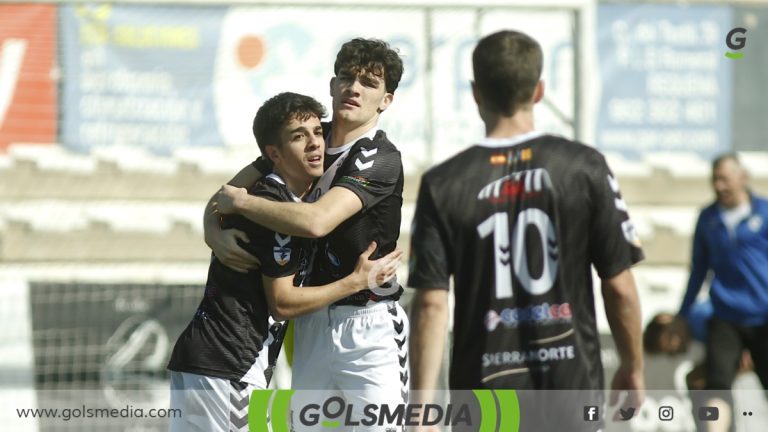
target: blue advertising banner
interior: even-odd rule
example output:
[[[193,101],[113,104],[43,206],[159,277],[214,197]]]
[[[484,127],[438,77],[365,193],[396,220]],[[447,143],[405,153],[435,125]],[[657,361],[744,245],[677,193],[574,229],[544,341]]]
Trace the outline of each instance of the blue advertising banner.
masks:
[[[731,60],[725,57],[725,36],[731,28],[731,9],[723,6],[629,5],[602,5],[598,11],[597,42],[602,88],[597,122],[596,139],[600,150],[617,152],[628,158],[637,158],[649,152],[693,152],[707,159],[731,147]]]
[[[102,4],[98,5],[67,5],[61,7],[63,91],[62,104],[62,144],[74,150],[87,151],[100,146],[128,146],[145,148],[156,153],[165,153],[182,146],[222,145],[215,117],[211,82],[221,26],[227,8],[205,7],[142,6]]]

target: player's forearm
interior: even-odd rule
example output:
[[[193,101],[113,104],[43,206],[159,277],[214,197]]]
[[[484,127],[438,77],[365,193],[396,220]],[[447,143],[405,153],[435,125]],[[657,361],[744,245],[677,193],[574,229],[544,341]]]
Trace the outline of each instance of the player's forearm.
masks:
[[[284,234],[307,238],[315,238],[320,237],[316,226],[320,218],[311,204],[303,203],[288,203],[271,201],[249,195],[245,195],[233,202],[237,213],[273,231]]]
[[[414,297],[411,312],[411,335],[409,349],[412,384],[412,389],[419,391],[419,397],[422,404],[431,402],[432,393],[437,387],[438,376],[441,368],[448,320],[448,310],[447,291],[439,289],[431,290],[418,290]]]
[[[602,290],[606,315],[621,361],[622,367],[636,371],[643,371],[641,316],[641,306],[631,271],[627,269],[621,273],[602,282]]]
[[[283,320],[290,319],[316,311],[348,296],[354,294],[365,287],[351,275],[340,280],[327,285],[312,287],[299,287],[291,286],[281,290],[274,295],[271,312],[274,318],[278,320]]]

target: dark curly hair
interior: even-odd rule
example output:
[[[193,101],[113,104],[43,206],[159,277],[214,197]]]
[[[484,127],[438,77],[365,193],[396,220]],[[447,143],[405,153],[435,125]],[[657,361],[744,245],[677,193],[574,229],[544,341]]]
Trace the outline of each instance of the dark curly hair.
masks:
[[[492,111],[509,116],[514,114],[522,105],[531,99],[541,76],[543,61],[543,56],[540,44],[527,35],[516,31],[507,30],[497,32],[482,38],[474,49],[472,59],[475,84],[487,105]]]
[[[659,313],[652,318],[643,331],[643,346],[645,351],[649,354],[658,354],[662,353],[671,354],[680,354],[686,352],[691,339],[690,331],[687,322],[683,319],[670,313]]]
[[[338,76],[340,71],[350,71],[356,75],[362,72],[369,72],[384,79],[387,93],[394,93],[398,86],[403,73],[403,63],[397,51],[390,47],[388,43],[378,39],[355,38],[343,44],[338,53],[334,65],[334,74]]]
[[[309,96],[288,92],[283,92],[269,99],[258,109],[253,122],[253,132],[263,157],[270,160],[264,148],[269,145],[281,146],[280,137],[280,129],[290,120],[296,118],[303,121],[313,116],[321,119],[327,116],[326,108],[319,102]]]

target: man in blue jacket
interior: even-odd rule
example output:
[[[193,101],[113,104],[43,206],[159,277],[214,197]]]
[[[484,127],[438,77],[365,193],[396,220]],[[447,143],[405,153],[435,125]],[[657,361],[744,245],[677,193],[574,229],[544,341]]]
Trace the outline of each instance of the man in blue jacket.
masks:
[[[714,159],[712,178],[716,201],[701,211],[694,234],[691,272],[685,296],[679,314],[688,317],[708,272],[712,271],[710,293],[713,309],[713,316],[708,325],[708,336],[706,340],[706,389],[716,391],[708,404],[720,407],[720,426],[730,426],[732,399],[730,391],[744,349],[750,351],[754,364],[754,369],[764,388],[768,388],[768,201],[751,193],[748,187],[747,175],[735,154],[726,154]]]

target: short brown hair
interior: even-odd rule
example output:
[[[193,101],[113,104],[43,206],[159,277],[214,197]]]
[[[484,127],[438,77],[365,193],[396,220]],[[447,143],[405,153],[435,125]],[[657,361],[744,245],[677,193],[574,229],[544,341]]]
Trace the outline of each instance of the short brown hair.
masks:
[[[523,33],[509,30],[505,30],[486,36],[479,41],[473,52],[473,70],[476,87],[490,110],[509,116],[514,114],[520,106],[531,99],[541,76],[543,61],[543,55],[540,45],[534,39]]]
[[[343,44],[338,53],[334,65],[334,74],[338,75],[341,70],[349,70],[356,74],[364,71],[372,73],[384,79],[387,93],[394,93],[398,86],[403,73],[403,63],[397,51],[390,47],[388,43],[377,39],[355,38]]]

